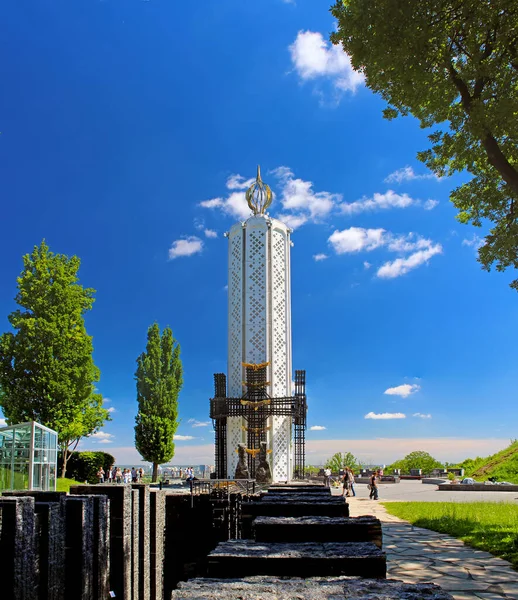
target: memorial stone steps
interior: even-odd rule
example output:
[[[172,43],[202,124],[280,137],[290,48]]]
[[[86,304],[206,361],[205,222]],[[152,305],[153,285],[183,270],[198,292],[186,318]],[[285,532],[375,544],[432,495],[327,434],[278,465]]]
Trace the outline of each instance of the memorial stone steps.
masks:
[[[342,517],[329,517],[307,516],[295,518],[291,517],[271,517],[259,516],[252,522],[253,537],[258,542],[283,542],[287,543],[300,542],[371,542],[381,549],[382,545],[382,530],[380,521],[372,516],[366,516],[346,518]]]
[[[435,585],[430,583],[411,584],[393,580],[370,580],[346,577],[280,579],[273,577],[256,576],[242,579],[231,579],[224,581],[216,579],[195,579],[180,583],[178,589],[173,591],[171,600],[292,600],[297,599],[314,600],[453,600],[451,595],[445,592]]]
[[[254,540],[230,540],[219,544],[209,555],[207,561],[207,572],[209,577],[230,578],[257,575],[292,576],[307,577],[318,576],[347,575],[374,578],[386,578],[386,558],[384,552],[371,542],[323,543],[310,542],[302,543],[277,543],[269,542],[261,543]]]
[[[253,539],[236,539],[220,543],[207,557],[207,579],[195,579],[181,584],[172,594],[172,600],[237,600],[292,600],[297,597],[306,600],[452,600],[451,596],[432,584],[411,584],[386,580],[386,556],[382,549],[381,523],[373,516],[348,518],[348,504],[340,497],[332,497],[330,490],[322,487],[317,492],[312,485],[306,489],[302,486],[273,487],[256,502],[242,504],[243,524],[252,521],[251,531]]]

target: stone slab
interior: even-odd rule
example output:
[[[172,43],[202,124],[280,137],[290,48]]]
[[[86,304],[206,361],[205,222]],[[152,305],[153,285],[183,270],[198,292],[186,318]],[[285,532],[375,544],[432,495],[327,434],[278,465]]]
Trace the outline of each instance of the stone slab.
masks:
[[[335,496],[319,494],[279,494],[269,495],[267,494],[262,496],[260,502],[263,503],[285,503],[289,502],[300,503],[312,503],[316,502],[334,504],[344,504],[346,500],[341,496]]]
[[[376,517],[368,516],[348,518],[340,517],[304,516],[296,518],[290,517],[269,517],[259,516],[253,522],[254,539],[258,542],[366,542],[371,542],[380,548],[382,547],[382,530],[380,521]]]
[[[34,497],[0,497],[0,560],[1,594],[2,600],[35,600],[37,589],[35,531]]]
[[[338,503],[320,502],[300,502],[296,501],[288,502],[266,502],[262,501],[258,502],[243,503],[242,508],[242,515],[254,517],[259,516],[293,517],[310,516],[349,517],[349,505],[343,501]]]
[[[110,573],[109,586],[118,600],[132,600],[131,595],[131,488],[125,485],[106,484],[104,485],[83,485],[71,486],[70,494],[106,495],[109,500],[109,515],[110,527],[109,531],[110,549],[109,553],[110,567]]]
[[[518,485],[503,485],[467,484],[445,484],[438,485],[438,491],[471,492],[510,492],[514,493],[518,492]]]
[[[150,490],[150,542],[149,546],[150,556],[150,600],[162,600],[163,596],[163,567],[165,552],[165,497],[166,491]]]
[[[65,522],[65,575],[64,580],[65,596],[77,600],[91,600],[94,596],[93,563],[94,551],[93,547],[94,511],[94,504],[91,497],[79,496],[69,496],[62,499],[62,506]]]
[[[64,521],[60,502],[35,502],[36,530],[36,546],[38,557],[38,585],[40,597],[50,600],[64,600],[65,552],[65,536]]]
[[[231,579],[224,581],[213,579],[196,579],[180,583],[177,590],[172,592],[171,600],[237,600],[292,600],[296,599],[315,600],[452,600],[452,596],[433,584],[412,584],[390,580],[372,580],[344,577],[293,579],[279,579],[271,577],[251,577],[242,579]]]
[[[220,544],[207,556],[207,571],[209,576],[223,578],[257,575],[291,576],[296,577],[351,575],[372,578],[386,578],[386,558],[384,553],[372,543],[293,543],[287,544],[254,542],[250,540],[231,540]]]

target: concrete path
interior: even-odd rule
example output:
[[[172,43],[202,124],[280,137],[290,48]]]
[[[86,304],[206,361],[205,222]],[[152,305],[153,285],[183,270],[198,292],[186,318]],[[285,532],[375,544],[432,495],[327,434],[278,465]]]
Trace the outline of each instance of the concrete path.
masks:
[[[388,577],[412,583],[431,582],[436,583],[458,600],[472,600],[476,599],[495,600],[504,598],[518,600],[518,574],[507,561],[495,557],[488,553],[470,548],[461,541],[447,535],[416,527],[398,518],[388,514],[382,504],[363,498],[362,492],[358,497],[348,499],[351,516],[374,515],[382,521],[383,537],[383,548],[387,554]]]

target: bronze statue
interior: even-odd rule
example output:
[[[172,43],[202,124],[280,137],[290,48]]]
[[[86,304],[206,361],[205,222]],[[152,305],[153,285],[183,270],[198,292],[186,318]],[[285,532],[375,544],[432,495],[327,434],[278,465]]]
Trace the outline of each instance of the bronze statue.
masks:
[[[244,444],[238,444],[238,452],[239,458],[235,473],[235,479],[249,479],[249,472],[247,462],[246,452],[246,448]]]
[[[272,483],[272,477],[270,467],[267,460],[267,453],[266,442],[260,442],[259,457],[259,464],[256,470],[255,478],[258,483]]]

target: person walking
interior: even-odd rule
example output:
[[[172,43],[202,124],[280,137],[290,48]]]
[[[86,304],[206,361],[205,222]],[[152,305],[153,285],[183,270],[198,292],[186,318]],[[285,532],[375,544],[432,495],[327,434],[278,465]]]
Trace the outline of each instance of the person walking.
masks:
[[[122,471],[120,467],[118,467],[116,468],[115,477],[116,483],[120,484],[122,481]]]
[[[371,474],[370,481],[370,499],[377,500],[379,499],[378,489],[377,482],[377,478],[378,472],[376,471]]]
[[[353,470],[349,467],[347,467],[345,477],[347,478],[347,482],[348,496],[352,496],[354,497],[356,496],[354,488],[355,479]]]
[[[332,475],[331,469],[327,468],[324,471],[324,484],[326,488],[330,488],[330,483],[331,473]]]

